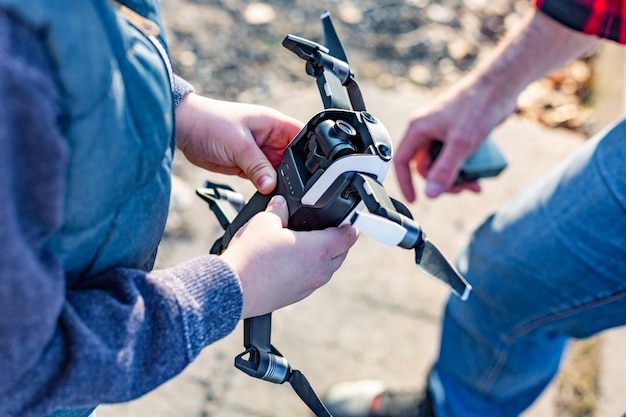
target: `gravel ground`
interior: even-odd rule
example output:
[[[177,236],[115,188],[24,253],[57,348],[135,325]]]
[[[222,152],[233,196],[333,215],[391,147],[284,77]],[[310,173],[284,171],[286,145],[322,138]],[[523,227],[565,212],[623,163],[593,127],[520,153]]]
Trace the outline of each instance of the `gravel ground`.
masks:
[[[381,2],[365,0],[359,2],[330,0],[320,2],[276,0],[249,2],[241,0],[167,0],[163,5],[176,71],[194,84],[199,93],[222,99],[262,103],[279,93],[303,83],[311,85],[312,79],[305,75],[303,61],[281,46],[282,39],[289,33],[322,43],[323,39],[319,16],[325,10],[329,10],[358,80],[373,80],[382,88],[397,89],[409,84],[429,90],[437,90],[453,83],[490,49],[504,33],[517,25],[525,11],[530,7],[528,0],[396,0]],[[520,97],[519,112],[548,126],[561,127],[586,132],[593,116],[585,106],[590,96],[592,76],[590,54],[530,86]]]

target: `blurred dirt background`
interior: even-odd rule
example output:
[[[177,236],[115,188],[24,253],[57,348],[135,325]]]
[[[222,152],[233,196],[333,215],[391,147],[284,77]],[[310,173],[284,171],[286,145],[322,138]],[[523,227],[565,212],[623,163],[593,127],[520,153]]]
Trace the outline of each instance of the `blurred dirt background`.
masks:
[[[530,7],[528,0],[442,0],[342,1],[270,0],[263,2],[250,2],[238,0],[166,0],[163,6],[176,71],[192,83],[198,92],[217,98],[250,102],[262,102],[285,89],[297,88],[299,84],[311,85],[312,79],[305,75],[303,61],[280,45],[286,34],[294,34],[322,44],[320,15],[325,9],[329,10],[358,81],[372,80],[385,89],[400,89],[409,84],[415,87],[436,90],[453,83],[487,52],[504,33],[517,25],[525,11]],[[593,121],[593,113],[588,106],[592,97],[593,65],[593,52],[529,86],[519,99],[519,113],[550,127],[563,127],[587,133]]]

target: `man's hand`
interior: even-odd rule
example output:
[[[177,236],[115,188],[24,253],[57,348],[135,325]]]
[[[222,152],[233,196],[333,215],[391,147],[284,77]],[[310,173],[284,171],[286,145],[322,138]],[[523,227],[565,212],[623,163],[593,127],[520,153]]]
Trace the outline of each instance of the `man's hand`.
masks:
[[[178,104],[176,111],[177,135],[177,146],[185,155],[189,161],[198,166],[219,173],[235,175],[250,179],[259,191],[266,194],[272,191],[276,184],[276,173],[273,167],[279,163],[286,147],[302,128],[302,123],[275,110],[264,106],[237,103],[214,100],[190,93]]]
[[[432,102],[427,109],[419,110],[413,114],[411,121],[394,157],[394,161],[397,177],[402,191],[407,200],[414,201],[416,196],[412,176],[412,169],[416,170],[427,180],[425,193],[429,197],[436,197],[445,192],[459,192],[464,189],[479,192],[481,186],[475,181],[458,184],[454,183],[464,162],[481,143],[494,126],[511,113],[515,104],[514,100],[499,105],[487,115],[483,114],[484,109],[491,107],[489,101],[497,98],[481,95],[478,87],[470,83],[464,83],[456,86]],[[432,161],[429,150],[435,140],[443,142],[443,148],[436,161]]]
[[[480,145],[492,130],[515,110],[517,96],[529,83],[578,56],[597,44],[598,39],[572,30],[558,23],[538,11],[533,9],[522,24],[504,39],[492,53],[448,92],[435,100],[426,108],[415,113],[394,158],[397,177],[404,196],[410,201],[414,201],[416,196],[411,170],[416,169],[426,180],[426,195],[433,198],[445,192],[458,192],[464,189],[481,190],[477,182],[454,184],[463,163]],[[434,139],[443,142],[443,150],[435,162],[431,161],[428,151]]]

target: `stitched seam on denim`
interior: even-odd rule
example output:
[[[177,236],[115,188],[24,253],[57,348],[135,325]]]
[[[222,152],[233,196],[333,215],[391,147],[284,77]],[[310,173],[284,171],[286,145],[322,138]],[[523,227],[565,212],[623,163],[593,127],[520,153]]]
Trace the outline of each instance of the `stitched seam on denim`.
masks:
[[[87,417],[91,416],[95,409],[96,408],[88,408],[80,410],[80,414],[77,414],[73,417]]]
[[[555,313],[535,319],[523,325],[519,326],[507,335],[502,338],[502,348],[496,360],[491,368],[488,372],[483,382],[478,386],[480,390],[484,392],[492,387],[495,380],[501,369],[502,365],[505,361],[506,356],[505,352],[508,352],[511,345],[515,339],[537,328],[546,323],[552,322],[567,316],[615,302],[626,297],[626,289],[617,293],[579,305],[571,307],[560,312]]]
[[[484,390],[490,389],[493,385],[509,353],[511,345],[516,338],[524,334],[533,330],[543,324],[566,317],[588,309],[592,309],[618,300],[626,296],[626,289],[625,289],[577,306],[572,306],[567,309],[530,321],[523,325],[519,326],[508,335],[502,338],[502,346],[497,357],[482,383],[478,385],[479,389]],[[591,162],[595,165],[601,179],[605,185],[606,189],[610,192],[617,204],[626,212],[626,208],[622,203],[614,189],[608,182],[606,172],[600,164],[598,158],[594,155]],[[571,255],[580,263],[588,266],[593,269],[594,265],[579,256],[577,250],[568,244],[568,240],[563,238],[558,228],[552,222],[551,226],[555,231],[555,233],[568,249]]]

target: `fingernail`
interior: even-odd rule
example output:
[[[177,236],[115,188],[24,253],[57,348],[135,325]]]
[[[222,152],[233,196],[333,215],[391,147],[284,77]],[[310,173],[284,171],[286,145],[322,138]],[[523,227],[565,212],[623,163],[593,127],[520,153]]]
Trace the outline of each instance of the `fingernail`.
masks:
[[[273,185],[274,181],[272,177],[268,175],[263,175],[259,180],[259,185],[260,189],[268,191],[273,188]]]
[[[286,203],[286,202],[285,198],[281,195],[276,195],[270,200],[270,204],[272,207],[276,207],[276,208],[284,206]]]
[[[426,184],[425,191],[426,196],[433,198],[437,197],[442,194],[444,190],[442,185],[439,184],[435,182],[428,181]]]

